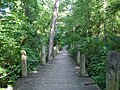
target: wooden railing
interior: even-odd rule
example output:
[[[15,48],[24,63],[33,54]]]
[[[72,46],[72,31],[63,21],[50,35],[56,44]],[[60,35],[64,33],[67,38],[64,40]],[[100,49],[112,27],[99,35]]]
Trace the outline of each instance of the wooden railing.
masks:
[[[76,59],[77,65],[81,66],[80,67],[80,76],[82,77],[86,77],[87,75],[88,77],[87,72],[85,68],[85,64],[86,60],[85,55],[80,53],[80,50],[77,50],[77,59],[76,57],[77,61]]]
[[[106,72],[106,90],[119,90],[120,76],[120,54],[116,51],[109,51],[107,55],[107,59]],[[86,77],[87,75],[88,77],[87,72],[85,68],[85,64],[86,60],[85,55],[80,53],[80,50],[78,50],[77,53],[77,60],[76,60],[78,65],[80,66],[80,76],[82,77]],[[25,50],[21,50],[21,54],[22,70],[22,77],[27,77],[27,63],[26,52]],[[46,47],[44,46],[42,46],[42,51],[41,55],[42,59],[42,63],[43,65],[46,64]],[[54,52],[53,50],[54,54],[53,53],[54,57],[59,51],[58,46],[53,48]]]
[[[25,50],[21,50],[21,56],[22,70],[22,76],[23,78],[27,77],[27,58],[26,51]],[[41,56],[41,64],[44,65],[46,64],[46,59],[47,55],[46,50],[46,46],[44,45],[42,45]],[[54,47],[53,50],[53,57],[56,56],[57,53],[58,55],[60,47],[58,45]]]
[[[106,90],[119,90],[120,76],[120,54],[116,51],[109,51],[107,55],[107,59],[106,72]],[[84,54],[80,55],[80,51],[78,49],[77,54],[77,61],[76,59],[78,65],[79,63],[80,66],[80,76],[84,77],[85,76],[87,75],[85,67],[85,60],[86,62],[85,55]]]

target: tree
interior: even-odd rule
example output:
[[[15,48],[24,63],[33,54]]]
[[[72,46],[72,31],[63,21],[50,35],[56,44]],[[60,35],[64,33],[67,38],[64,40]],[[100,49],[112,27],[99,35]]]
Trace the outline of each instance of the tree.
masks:
[[[37,65],[40,63],[41,57],[40,52],[41,54],[41,45],[44,41],[45,45],[48,43],[48,42],[49,24],[52,14],[51,8],[53,7],[53,0],[1,0],[0,5],[0,54],[0,76],[6,75],[8,73],[15,68],[21,63],[20,60],[20,49],[23,48],[26,50],[28,57],[28,66],[27,64],[28,72],[30,72],[31,70],[35,70]],[[0,80],[0,87],[5,86],[8,84],[12,84],[21,74],[21,69],[20,66],[17,70],[8,76],[1,79]],[[3,84],[4,82],[4,86]]]
[[[53,54],[52,50],[53,52],[54,39],[56,26],[56,19],[57,21],[58,12],[59,4],[60,0],[56,0],[55,3],[53,12],[52,19],[51,27],[50,31],[49,44],[48,57],[48,61],[51,61],[52,57],[52,52]]]

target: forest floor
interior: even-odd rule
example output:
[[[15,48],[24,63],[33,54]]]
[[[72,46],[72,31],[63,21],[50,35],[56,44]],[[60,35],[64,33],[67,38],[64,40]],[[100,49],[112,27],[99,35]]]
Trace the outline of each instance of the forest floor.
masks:
[[[89,77],[84,77],[84,78],[79,76],[79,70],[78,66],[76,66],[75,60],[72,59],[69,54],[66,50],[62,50],[64,51],[60,51],[60,53],[56,56],[53,58],[52,62],[49,62],[45,65],[39,65],[38,68],[39,68],[38,71],[34,72],[30,74],[29,74],[27,78],[19,78],[14,85],[14,90],[99,90],[97,85],[93,84],[89,85],[85,85],[93,82],[92,81]]]

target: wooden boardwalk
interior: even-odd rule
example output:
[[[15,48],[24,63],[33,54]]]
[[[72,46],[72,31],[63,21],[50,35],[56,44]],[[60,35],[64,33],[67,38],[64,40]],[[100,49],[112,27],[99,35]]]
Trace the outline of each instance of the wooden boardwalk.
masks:
[[[97,86],[98,85],[84,85],[92,82],[90,78],[88,77],[85,78],[79,77],[79,70],[75,69],[76,65],[74,61],[70,56],[68,52],[65,50],[62,51],[60,51],[60,53],[54,58],[53,59],[51,63],[48,63],[44,66],[39,66],[38,65],[39,69],[38,71],[31,74],[29,74],[27,78],[22,78],[18,79],[14,86],[14,90],[99,90]]]

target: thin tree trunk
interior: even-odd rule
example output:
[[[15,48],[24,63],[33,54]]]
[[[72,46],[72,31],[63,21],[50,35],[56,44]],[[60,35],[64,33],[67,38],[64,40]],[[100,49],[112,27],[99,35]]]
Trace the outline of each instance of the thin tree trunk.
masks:
[[[52,57],[53,49],[54,42],[54,38],[56,26],[56,22],[58,14],[59,1],[61,0],[56,0],[55,2],[53,14],[52,19],[51,28],[50,33],[49,44],[48,57],[48,61],[51,61]]]
[[[107,37],[106,39],[107,31],[107,26],[106,17],[105,12],[106,14],[106,7],[108,6],[107,2],[108,4],[107,0],[103,0],[103,7],[104,19],[104,28],[103,26],[104,30],[104,39],[106,43],[107,41]]]

